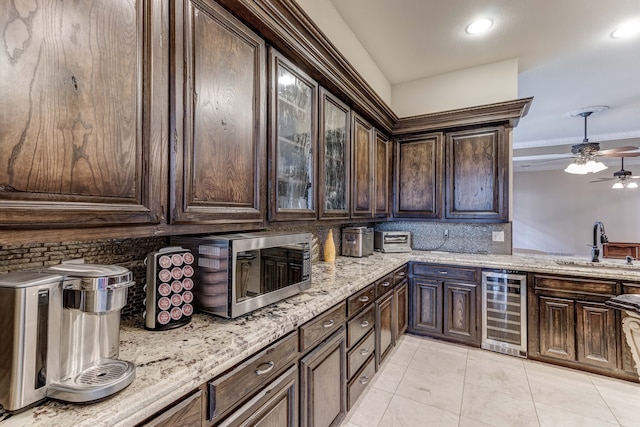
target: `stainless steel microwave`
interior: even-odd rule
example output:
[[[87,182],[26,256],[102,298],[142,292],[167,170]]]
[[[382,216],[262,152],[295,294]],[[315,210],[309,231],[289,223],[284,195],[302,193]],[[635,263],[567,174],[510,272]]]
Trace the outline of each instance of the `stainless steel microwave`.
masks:
[[[190,249],[196,257],[193,294],[195,308],[200,311],[227,318],[234,318],[297,294],[311,286],[311,255],[312,235],[308,233],[257,232],[197,237],[175,237],[171,239],[172,245],[178,245]]]

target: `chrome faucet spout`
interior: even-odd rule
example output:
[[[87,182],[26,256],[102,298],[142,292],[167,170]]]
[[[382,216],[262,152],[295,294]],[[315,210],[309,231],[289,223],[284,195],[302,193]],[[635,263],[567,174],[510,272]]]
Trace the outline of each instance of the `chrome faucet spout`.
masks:
[[[603,245],[609,242],[605,231],[604,224],[600,221],[595,221],[593,228],[593,233],[592,256],[592,262],[599,262],[599,254],[600,252],[598,246],[598,228],[600,228],[600,237],[599,242]]]

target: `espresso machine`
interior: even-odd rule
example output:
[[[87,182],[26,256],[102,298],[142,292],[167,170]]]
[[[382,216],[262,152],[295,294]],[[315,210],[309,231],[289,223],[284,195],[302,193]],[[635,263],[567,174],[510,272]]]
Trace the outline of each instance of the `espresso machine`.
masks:
[[[68,263],[36,271],[12,272],[0,276],[0,340],[3,344],[0,348],[0,404],[7,412],[17,411],[40,402],[47,397],[68,402],[83,403],[102,399],[127,387],[135,377],[135,365],[130,362],[119,360],[119,341],[120,311],[126,303],[128,288],[133,285],[132,274],[128,269],[118,266]]]

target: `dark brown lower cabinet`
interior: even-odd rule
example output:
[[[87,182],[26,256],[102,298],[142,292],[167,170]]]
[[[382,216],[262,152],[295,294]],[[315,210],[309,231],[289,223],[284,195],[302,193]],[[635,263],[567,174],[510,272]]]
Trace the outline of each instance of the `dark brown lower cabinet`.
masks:
[[[410,331],[422,334],[442,334],[442,310],[443,306],[442,287],[442,283],[425,279],[417,278],[412,281],[412,285],[410,325]]]
[[[340,330],[314,348],[314,349],[300,360],[301,410],[300,423],[301,427],[325,427],[339,425],[347,413],[346,398],[346,337],[345,328],[341,326]]]
[[[594,303],[586,303],[578,301],[575,306],[576,310],[577,330],[577,361],[580,363],[610,369],[615,369],[617,364],[616,355],[615,310],[602,304]]]
[[[394,290],[395,304],[394,308],[395,330],[394,335],[397,340],[407,330],[408,324],[408,282],[405,278]]]
[[[202,398],[203,394],[202,390],[198,389],[191,395],[168,408],[166,408],[158,415],[149,420],[138,425],[141,427],[172,427],[176,426],[187,427],[198,427],[202,426]]]
[[[461,340],[473,342],[477,341],[477,327],[476,323],[477,315],[476,310],[477,290],[477,286],[474,284],[452,283],[444,282],[444,306],[446,311],[444,314],[444,335]]]
[[[297,366],[292,366],[253,398],[238,409],[217,426],[224,427],[237,427],[241,426],[264,427],[296,427],[298,423],[298,371]]]
[[[575,333],[574,304],[571,300],[555,298],[539,297],[539,316],[540,354],[547,357],[563,360],[575,360]]]
[[[395,303],[394,292],[389,292],[376,301],[375,305],[376,311],[376,332],[377,336],[376,343],[376,365],[380,366],[381,364],[390,353],[395,343],[394,328],[395,330],[394,319]]]

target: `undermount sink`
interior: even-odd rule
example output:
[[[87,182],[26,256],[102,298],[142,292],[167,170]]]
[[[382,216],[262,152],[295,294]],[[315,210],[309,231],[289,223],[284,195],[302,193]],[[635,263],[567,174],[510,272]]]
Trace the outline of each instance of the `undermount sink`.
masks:
[[[555,263],[559,265],[563,265],[581,267],[606,268],[640,269],[640,261],[638,261],[638,264],[629,264],[624,260],[618,260],[612,259],[602,260],[599,262],[591,262],[590,260],[576,259],[555,259]]]

